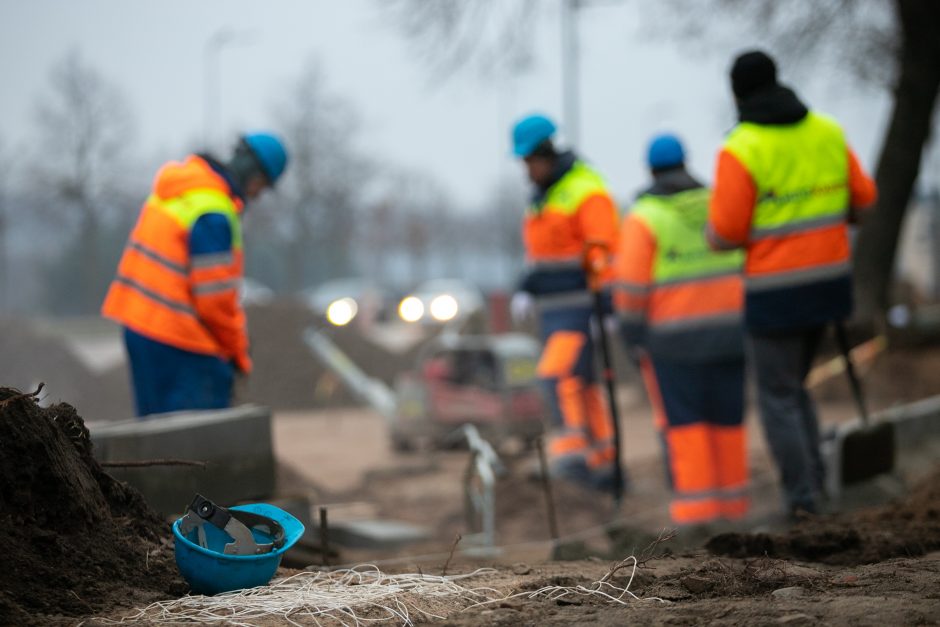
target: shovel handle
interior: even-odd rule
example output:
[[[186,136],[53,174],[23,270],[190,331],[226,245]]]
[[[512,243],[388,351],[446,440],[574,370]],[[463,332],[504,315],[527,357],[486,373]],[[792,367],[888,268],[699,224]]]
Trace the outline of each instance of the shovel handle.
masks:
[[[835,333],[837,341],[845,363],[845,368],[855,402],[861,417],[864,426],[867,427],[871,424],[869,417],[862,390],[861,383],[853,364],[849,343],[845,327],[842,321],[835,322]]]
[[[615,378],[608,335],[604,323],[604,312],[603,297],[600,289],[593,289],[593,307],[597,325],[603,371],[602,373],[613,426],[615,457],[613,471],[614,472],[612,489],[614,501],[617,506],[621,504],[624,488],[623,469],[621,459],[621,439],[620,435],[621,427],[615,389]]]

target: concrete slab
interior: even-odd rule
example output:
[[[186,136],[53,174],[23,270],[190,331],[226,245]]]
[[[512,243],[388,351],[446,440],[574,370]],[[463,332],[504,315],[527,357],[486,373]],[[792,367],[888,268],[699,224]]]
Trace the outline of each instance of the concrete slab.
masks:
[[[916,402],[890,408],[871,416],[873,424],[885,422],[892,424],[894,429],[896,467],[893,474],[880,477],[857,486],[844,487],[840,476],[842,443],[847,435],[862,425],[860,420],[840,424],[831,438],[823,443],[822,450],[827,467],[826,488],[831,498],[840,505],[849,506],[855,503],[881,502],[900,495],[906,489],[901,475],[918,476],[922,468],[931,469],[936,462],[936,452],[940,444],[940,394]]]
[[[335,524],[329,522],[329,543],[352,548],[394,549],[412,543],[429,540],[432,536],[429,529],[401,521],[381,520],[362,520],[342,521]],[[319,526],[312,532],[319,535]]]
[[[110,474],[129,483],[140,491],[154,509],[168,516],[181,513],[197,492],[222,505],[230,505],[249,500],[262,500],[274,493],[275,485],[275,464],[271,434],[271,411],[265,406],[245,405],[229,409],[173,413],[143,421],[131,420],[108,423],[88,423],[96,458],[100,461],[137,461],[173,458],[209,462],[205,468],[186,466],[152,466],[140,468],[109,468]]]

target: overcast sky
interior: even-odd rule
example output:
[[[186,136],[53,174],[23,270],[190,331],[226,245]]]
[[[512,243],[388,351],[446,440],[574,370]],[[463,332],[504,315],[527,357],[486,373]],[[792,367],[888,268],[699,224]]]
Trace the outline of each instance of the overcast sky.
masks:
[[[136,114],[138,153],[167,158],[203,133],[205,46],[211,35],[224,27],[243,33],[243,41],[220,50],[220,132],[273,125],[272,108],[280,93],[311,57],[321,64],[330,90],[352,102],[362,119],[359,147],[386,161],[425,171],[439,179],[461,206],[478,205],[499,176],[522,176],[522,169],[508,157],[508,126],[515,117],[533,110],[561,115],[558,13],[551,0],[538,29],[535,68],[513,80],[483,81],[468,74],[434,86],[425,67],[411,57],[411,50],[372,0],[159,0],[0,0],[0,61],[3,67],[3,96],[0,100],[0,138],[17,146],[28,139],[35,105],[47,83],[49,68],[73,49],[125,92]],[[580,151],[603,171],[619,198],[629,198],[644,182],[643,149],[650,134],[669,127],[686,139],[693,171],[710,179],[714,155],[735,117],[725,74],[734,52],[757,43],[746,38],[707,47],[682,46],[647,31],[639,13],[643,3],[631,2],[624,5],[606,5],[584,11],[581,20],[582,115]],[[890,104],[884,92],[856,87],[848,73],[817,68],[799,73],[783,63],[781,73],[811,105],[839,117],[866,167],[873,167]]]

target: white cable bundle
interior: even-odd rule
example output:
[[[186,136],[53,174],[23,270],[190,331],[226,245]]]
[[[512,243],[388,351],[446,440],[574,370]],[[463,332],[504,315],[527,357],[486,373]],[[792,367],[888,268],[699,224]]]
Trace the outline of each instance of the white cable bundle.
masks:
[[[334,571],[302,572],[260,587],[211,596],[187,596],[177,600],[156,602],[118,620],[96,618],[97,624],[123,624],[145,621],[151,624],[209,623],[251,627],[259,624],[270,625],[273,618],[281,618],[289,625],[319,625],[328,624],[357,625],[393,621],[403,625],[413,625],[412,615],[443,620],[455,612],[519,598],[556,600],[568,596],[592,596],[604,602],[626,604],[630,601],[665,601],[656,597],[640,598],[629,590],[638,566],[637,557],[630,556],[612,567],[605,576],[588,586],[549,586],[508,595],[489,587],[464,588],[458,581],[498,571],[491,568],[481,568],[467,574],[448,576],[417,574],[386,575],[372,564]],[[621,588],[611,583],[611,579],[618,570],[632,567],[627,585]],[[444,615],[434,613],[435,608]]]
[[[451,576],[437,576],[422,574],[386,575],[373,565],[362,565],[355,568],[325,572],[304,572],[273,582],[269,585],[212,596],[187,596],[177,600],[156,602],[118,620],[97,620],[102,623],[119,624],[146,621],[153,624],[204,623],[224,623],[228,625],[253,626],[260,620],[269,625],[272,618],[281,617],[290,625],[324,624],[360,625],[364,623],[394,621],[404,625],[413,625],[412,614],[419,614],[424,618],[445,619],[425,607],[437,606],[449,613],[482,601],[496,600],[498,592],[489,588],[469,588],[459,585],[457,581],[484,574],[495,573],[493,569],[482,568],[467,574]]]
[[[627,605],[630,599],[637,601],[657,601],[663,603],[669,602],[658,597],[639,597],[630,590],[639,563],[636,557],[629,556],[611,568],[605,576],[588,586],[581,585],[573,586],[547,586],[534,590],[521,592],[496,599],[489,599],[473,604],[471,608],[490,604],[499,601],[524,598],[530,599],[541,598],[554,601],[571,596],[590,596],[597,597],[604,601],[610,601],[623,605]],[[632,565],[631,575],[625,587],[621,588],[609,582],[618,570]]]

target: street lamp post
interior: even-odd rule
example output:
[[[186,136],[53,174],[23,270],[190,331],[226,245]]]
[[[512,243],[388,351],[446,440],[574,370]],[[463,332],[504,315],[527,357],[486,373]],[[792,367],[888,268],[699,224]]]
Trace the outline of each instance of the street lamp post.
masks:
[[[243,45],[251,43],[250,33],[223,28],[215,32],[206,40],[203,51],[204,79],[204,101],[202,141],[206,149],[212,148],[216,140],[215,123],[221,116],[221,103],[220,54],[222,49],[236,45]]]
[[[574,146],[579,145],[580,133],[580,89],[579,13],[582,9],[620,4],[623,0],[561,0],[561,49],[562,57],[561,72],[563,120],[569,145]]]
[[[579,143],[580,122],[579,101],[580,82],[579,78],[578,11],[581,5],[581,0],[561,0],[561,11],[562,65],[561,69],[563,118],[566,136],[570,145],[576,147]]]

